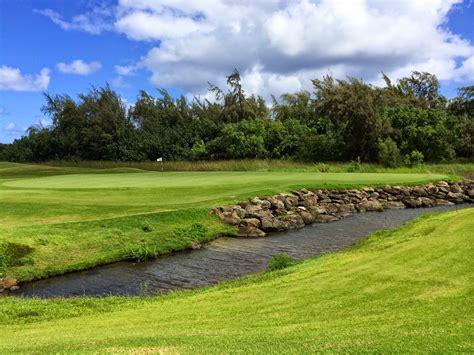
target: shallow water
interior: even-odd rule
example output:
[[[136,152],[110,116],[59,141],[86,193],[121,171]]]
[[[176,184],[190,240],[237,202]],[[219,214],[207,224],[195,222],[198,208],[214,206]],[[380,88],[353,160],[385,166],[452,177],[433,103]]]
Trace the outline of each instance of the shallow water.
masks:
[[[405,222],[428,212],[453,210],[469,207],[469,205],[458,205],[419,209],[387,210],[383,212],[371,212],[354,214],[332,223],[311,225],[301,229],[271,235],[265,238],[251,239],[243,239],[223,237],[216,240],[198,250],[181,252],[140,263],[121,262],[25,284],[14,295],[49,297],[55,297],[125,295],[138,295],[146,293],[157,293],[172,290],[195,288],[215,284],[221,281],[259,272],[265,270],[271,256],[283,251],[295,259],[305,259],[324,253],[338,251],[354,245],[373,232],[398,226]]]

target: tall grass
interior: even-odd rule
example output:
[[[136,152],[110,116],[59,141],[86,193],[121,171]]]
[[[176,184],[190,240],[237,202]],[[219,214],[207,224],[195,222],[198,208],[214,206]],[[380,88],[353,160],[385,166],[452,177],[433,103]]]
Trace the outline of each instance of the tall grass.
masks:
[[[249,159],[247,160],[196,161],[167,161],[163,162],[163,166],[159,163],[154,161],[134,162],[104,161],[51,161],[44,164],[59,167],[70,167],[104,169],[115,169],[124,168],[155,171],[161,171],[162,167],[164,172],[175,171],[303,171],[326,172],[334,173],[343,172],[384,173],[440,173],[452,175],[458,175],[469,178],[474,178],[474,162],[460,162],[429,164],[423,164],[413,167],[386,168],[377,164],[367,163],[359,163],[356,172],[352,162],[307,163],[288,160],[267,160]]]

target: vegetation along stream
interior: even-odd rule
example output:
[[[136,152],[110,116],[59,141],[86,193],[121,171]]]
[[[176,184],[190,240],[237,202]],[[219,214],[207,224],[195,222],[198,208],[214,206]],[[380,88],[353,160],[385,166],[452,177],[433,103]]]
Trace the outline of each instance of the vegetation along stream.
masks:
[[[278,253],[285,252],[291,257],[300,260],[330,252],[335,252],[354,245],[373,232],[398,226],[414,218],[429,212],[452,210],[470,207],[466,204],[461,205],[416,209],[385,210],[384,212],[370,212],[353,214],[336,222],[324,224],[316,224],[297,230],[273,234],[265,238],[245,239],[222,237],[198,250],[187,251],[160,257],[154,260],[140,263],[121,262],[84,271],[71,273],[25,284],[14,294],[24,296],[53,297],[132,295],[163,293],[171,290],[188,289],[212,285],[222,281],[264,271],[272,257]]]

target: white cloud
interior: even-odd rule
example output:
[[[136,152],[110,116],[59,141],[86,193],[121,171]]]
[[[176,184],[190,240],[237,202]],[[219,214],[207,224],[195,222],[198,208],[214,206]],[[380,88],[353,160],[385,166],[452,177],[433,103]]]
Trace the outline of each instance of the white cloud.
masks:
[[[0,116],[5,116],[9,114],[5,107],[0,105]]]
[[[0,66],[0,90],[27,91],[41,91],[47,89],[50,81],[50,70],[46,68],[41,69],[40,73],[35,75],[26,75],[21,73],[20,69],[6,66]]]
[[[63,63],[61,62],[56,65],[57,69],[62,72],[65,73],[81,75],[89,75],[97,71],[102,67],[101,63],[97,61],[93,61],[89,63],[87,63],[79,59],[73,61],[69,64]]]
[[[118,75],[125,76],[129,76],[134,75],[136,71],[139,68],[135,65],[127,66],[115,65],[115,71],[116,71]]]
[[[403,0],[393,1],[371,0],[312,0],[248,1],[231,2],[224,0],[191,1],[187,0],[119,0],[112,17],[108,14],[109,28],[122,33],[132,40],[156,42],[156,46],[150,49],[136,64],[129,67],[116,66],[117,74],[124,76],[143,68],[151,72],[150,81],[157,86],[180,88],[192,94],[204,94],[209,80],[220,85],[225,84],[225,76],[235,68],[241,71],[245,87],[249,92],[262,93],[268,98],[270,93],[278,95],[284,92],[310,88],[310,80],[331,72],[335,77],[353,76],[379,83],[382,70],[394,79],[407,75],[413,70],[426,70],[438,75],[441,80],[474,81],[474,48],[471,42],[449,31],[446,27],[448,13],[462,0]],[[55,21],[63,27],[60,18]]]
[[[65,20],[59,13],[51,9],[34,10],[34,12],[49,18],[52,22],[67,31],[72,30],[77,30],[97,35],[110,28],[110,24],[108,22],[109,17],[113,14],[113,9],[102,6],[96,8],[91,12],[75,16],[69,21]]]
[[[4,126],[4,130],[7,131],[14,131],[16,130],[16,126],[15,123],[11,122],[9,123],[8,124]]]

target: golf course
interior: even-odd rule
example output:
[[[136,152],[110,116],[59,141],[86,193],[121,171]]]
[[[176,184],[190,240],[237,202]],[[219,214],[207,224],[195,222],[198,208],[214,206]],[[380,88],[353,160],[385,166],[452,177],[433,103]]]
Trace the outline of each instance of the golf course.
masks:
[[[260,351],[310,353],[318,351],[389,352],[472,352],[473,314],[473,251],[474,209],[465,209],[460,211],[427,215],[394,230],[376,233],[356,247],[344,252],[322,256],[279,271],[261,274],[223,283],[211,288],[177,292],[164,296],[49,299],[0,298],[0,353],[46,353],[69,352],[92,353],[225,353],[234,352],[251,353]]]
[[[4,165],[0,172],[0,245],[12,245],[12,255],[17,261],[11,265],[4,266],[4,273],[21,281],[29,281],[126,259],[136,253],[152,251],[152,256],[190,248],[193,242],[206,242],[221,235],[235,234],[235,229],[222,223],[208,212],[214,207],[231,204],[245,199],[304,188],[340,189],[350,187],[416,184],[450,178],[443,174],[421,173],[410,174],[392,173],[320,173],[313,171],[295,171],[169,172],[165,173],[126,168],[103,169],[60,167],[53,167],[45,165]],[[196,229],[196,225],[205,227]]]

